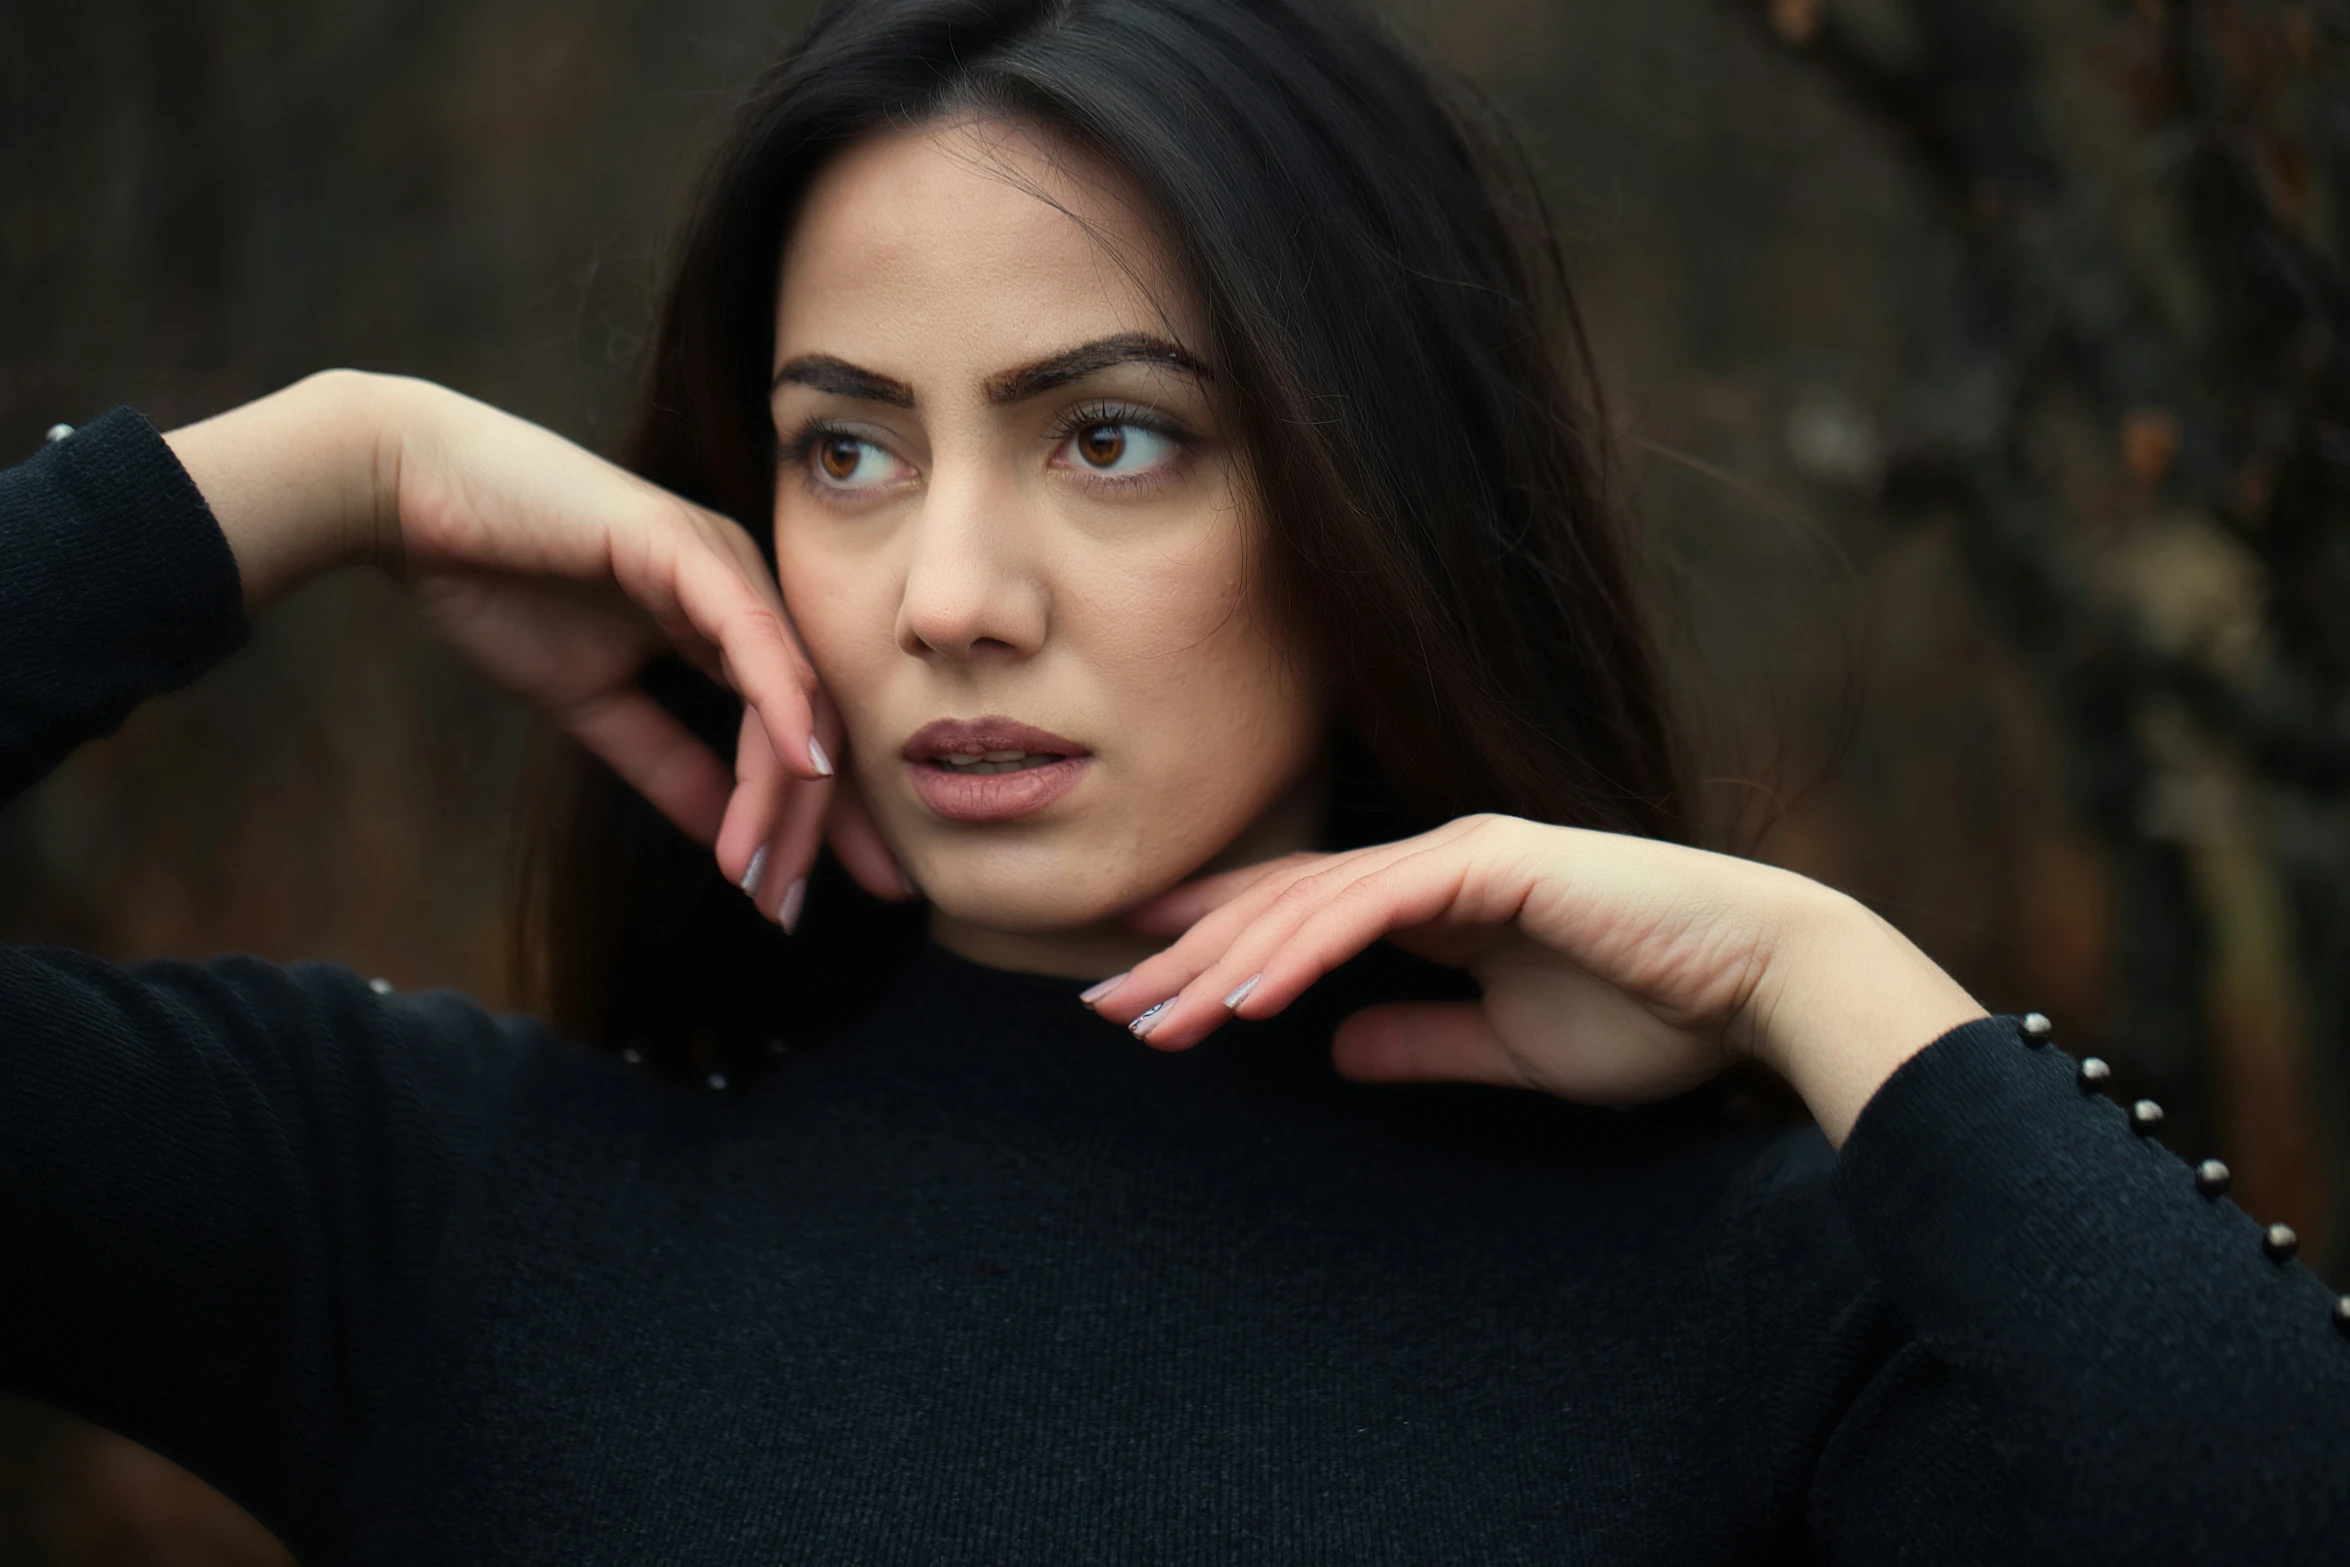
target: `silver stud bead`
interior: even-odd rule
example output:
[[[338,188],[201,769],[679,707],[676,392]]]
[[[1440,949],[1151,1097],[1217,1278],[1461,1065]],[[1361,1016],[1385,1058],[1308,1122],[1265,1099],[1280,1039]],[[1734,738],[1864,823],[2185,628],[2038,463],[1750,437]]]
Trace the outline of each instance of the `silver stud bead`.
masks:
[[[2346,1337],[2350,1337],[2350,1294],[2338,1298],[2332,1313],[2332,1318],[2335,1328]]]
[[[2020,1019],[2019,1028],[2025,1043],[2033,1048],[2045,1046],[2054,1036],[2054,1024],[2044,1013],[2032,1012],[2026,1014]]]
[[[48,428],[44,436],[44,444],[55,444],[64,440],[75,433],[75,427],[64,423],[57,423]]]
[[[723,1073],[713,1072],[707,1075],[707,1086],[714,1091],[723,1091],[727,1086],[727,1079]]]
[[[2270,1224],[2263,1233],[2262,1248],[2271,1261],[2281,1263],[2293,1257],[2298,1250],[2298,1238],[2296,1232],[2289,1226],[2281,1224]]]
[[[2195,1169],[2195,1181],[2198,1192],[2206,1198],[2216,1198],[2227,1190],[2233,1174],[2225,1163],[2215,1158],[2202,1160]]]
[[[623,1062],[633,1066],[642,1064],[644,1058],[641,1050],[632,1047],[623,1049],[620,1053],[620,1057]]]
[[[2092,1056],[2082,1060],[2079,1065],[2077,1075],[2080,1088],[2085,1092],[2100,1092],[2112,1075],[2108,1064],[2100,1058]]]
[[[393,994],[394,986],[386,979],[382,977],[375,977],[368,981],[369,989],[377,995],[381,996]]]
[[[2151,1099],[2139,1099],[2129,1107],[2129,1118],[2133,1130],[2142,1136],[2152,1134],[2160,1125],[2165,1115],[2160,1105]]]

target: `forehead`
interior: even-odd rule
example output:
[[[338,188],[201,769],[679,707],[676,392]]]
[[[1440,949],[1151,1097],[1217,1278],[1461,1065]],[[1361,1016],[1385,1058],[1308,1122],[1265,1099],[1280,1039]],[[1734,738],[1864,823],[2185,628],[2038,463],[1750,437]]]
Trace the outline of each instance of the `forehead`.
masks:
[[[952,363],[967,362],[982,373],[1061,350],[1073,342],[1124,332],[1151,332],[1198,350],[1204,347],[1195,310],[1155,216],[1126,176],[1044,131],[996,119],[966,119],[879,133],[854,143],[824,168],[813,183],[784,250],[777,315],[776,359],[822,351],[917,381]]]

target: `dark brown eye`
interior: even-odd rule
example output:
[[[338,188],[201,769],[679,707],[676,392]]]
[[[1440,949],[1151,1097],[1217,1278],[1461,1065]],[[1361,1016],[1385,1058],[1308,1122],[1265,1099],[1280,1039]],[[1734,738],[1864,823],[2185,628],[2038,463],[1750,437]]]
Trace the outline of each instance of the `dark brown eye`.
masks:
[[[818,453],[819,462],[828,476],[837,481],[845,482],[855,475],[861,463],[865,443],[849,437],[835,436],[822,440]]]
[[[1077,444],[1079,452],[1089,464],[1099,467],[1108,467],[1117,463],[1125,454],[1127,443],[1125,426],[1113,423],[1090,425],[1078,433]]]

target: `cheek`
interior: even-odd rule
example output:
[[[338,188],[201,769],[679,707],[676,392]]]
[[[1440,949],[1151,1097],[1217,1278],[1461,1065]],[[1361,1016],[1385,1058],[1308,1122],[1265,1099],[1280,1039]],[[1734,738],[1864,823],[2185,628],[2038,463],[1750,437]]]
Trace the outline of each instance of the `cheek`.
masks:
[[[864,707],[863,695],[886,666],[891,650],[896,607],[871,564],[837,551],[795,545],[795,536],[789,528],[778,528],[776,555],[779,585],[793,623],[823,685],[846,717]]]
[[[1321,736],[1322,716],[1308,662],[1270,622],[1261,593],[1235,548],[1225,547],[1206,558],[1162,560],[1098,598],[1091,613],[1095,657],[1106,680],[1118,688],[1134,746],[1159,776],[1220,797],[1278,792]]]
[[[1291,661],[1267,614],[1263,586],[1252,579],[1252,550],[1236,537],[1224,536],[1196,541],[1187,548],[1153,552],[1117,581],[1116,590],[1104,596],[1098,620],[1105,640],[1115,642],[1118,662],[1137,675],[1188,688],[1205,670],[1260,681],[1282,678]]]

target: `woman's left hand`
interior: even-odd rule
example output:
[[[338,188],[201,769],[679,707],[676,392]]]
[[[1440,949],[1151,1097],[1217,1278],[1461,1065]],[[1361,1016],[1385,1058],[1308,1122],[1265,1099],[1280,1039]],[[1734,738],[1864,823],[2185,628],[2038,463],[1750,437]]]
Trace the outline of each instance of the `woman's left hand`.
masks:
[[[1160,1049],[1188,1048],[1233,1016],[1257,1020],[1280,1012],[1317,980],[1379,939],[1471,973],[1484,992],[1478,1003],[1390,1003],[1353,1015],[1336,1032],[1333,1057],[1342,1074],[1364,1081],[1467,1080],[1530,1088],[1585,1102],[1626,1103],[1666,1098],[1698,1085],[1741,1058],[1759,1059],[1786,1078],[1839,1145],[1868,1098],[1903,1059],[1984,1009],[1900,934],[1856,901],[1791,872],[1661,841],[1478,815],[1400,842],[1336,854],[1297,856],[1183,885],[1136,913],[1140,929],[1182,937],[1093,1003]]]

